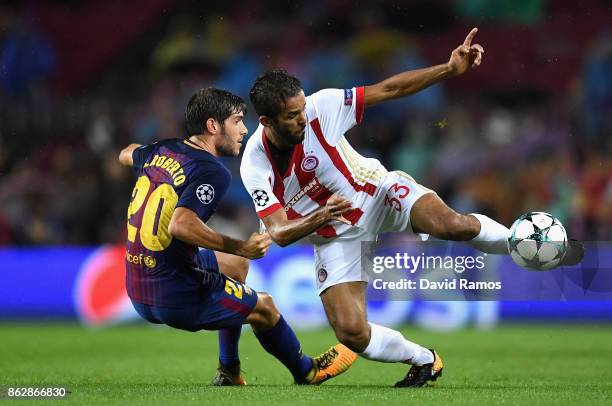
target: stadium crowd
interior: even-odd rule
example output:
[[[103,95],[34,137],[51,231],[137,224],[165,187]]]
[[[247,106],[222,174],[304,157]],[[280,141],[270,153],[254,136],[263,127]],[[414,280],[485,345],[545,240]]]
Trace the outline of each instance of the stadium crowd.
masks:
[[[604,2],[592,1],[582,9],[572,3],[537,0],[489,2],[446,1],[402,6],[389,2],[365,3],[354,9],[349,1],[289,3],[274,8],[269,1],[245,2],[239,6],[218,4],[201,13],[196,3],[152,0],[148,18],[119,41],[108,46],[101,33],[82,43],[63,44],[57,39],[79,34],[78,27],[57,23],[77,13],[87,14],[93,3],[68,1],[47,5],[7,3],[0,10],[0,245],[118,243],[124,240],[126,211],[134,179],[117,161],[118,151],[129,142],[146,143],[185,135],[183,116],[188,97],[200,87],[212,85],[233,91],[246,99],[253,79],[266,68],[280,66],[301,78],[306,91],[372,83],[394,72],[445,62],[455,42],[461,41],[471,25],[481,28],[476,40],[486,49],[483,67],[406,99],[367,110],[364,122],[350,131],[349,140],[362,155],[378,157],[388,168],[403,170],[436,191],[458,211],[485,213],[509,226],[520,213],[532,210],[552,212],[571,230],[572,237],[590,240],[612,239],[612,32],[601,19],[612,21],[612,11]],[[232,187],[214,221],[228,233],[243,236],[258,226],[251,202],[239,179],[239,160],[225,160],[234,175]],[[127,25],[137,10],[110,0],[99,19],[121,17]],[[574,47],[568,51],[562,34],[565,20],[572,20]],[[247,126],[253,132],[257,123],[253,109],[249,110]],[[547,75],[539,75],[533,58],[540,58]],[[604,14],[598,20],[586,13],[587,8]],[[529,48],[520,38],[534,38]]]

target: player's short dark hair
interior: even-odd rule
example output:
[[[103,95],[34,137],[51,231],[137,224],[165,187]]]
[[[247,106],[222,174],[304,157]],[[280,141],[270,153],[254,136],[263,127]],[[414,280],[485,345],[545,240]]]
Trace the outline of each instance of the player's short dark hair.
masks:
[[[190,135],[202,134],[205,130],[205,124],[208,119],[212,118],[223,125],[224,121],[233,114],[241,112],[246,115],[247,109],[246,103],[240,97],[229,92],[218,88],[208,87],[197,91],[190,99],[187,105],[185,115],[188,133]]]
[[[286,100],[298,94],[302,89],[300,81],[283,69],[274,69],[265,72],[256,79],[250,91],[249,95],[256,112],[260,116],[266,116],[273,119],[283,110],[286,104]]]

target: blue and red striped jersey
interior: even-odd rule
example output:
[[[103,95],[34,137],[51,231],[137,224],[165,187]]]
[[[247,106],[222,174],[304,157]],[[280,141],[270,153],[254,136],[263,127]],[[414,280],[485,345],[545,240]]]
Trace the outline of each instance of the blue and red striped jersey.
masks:
[[[171,139],[140,147],[133,152],[133,167],[138,176],[128,209],[126,253],[126,285],[128,295],[136,302],[163,307],[182,307],[197,303],[202,292],[204,273],[198,269],[196,258],[198,247],[173,238],[167,230],[174,211],[178,207],[185,207],[195,212],[202,221],[206,222],[214,213],[219,203],[229,186],[231,179],[230,171],[213,155],[203,150],[194,148],[181,139]]]

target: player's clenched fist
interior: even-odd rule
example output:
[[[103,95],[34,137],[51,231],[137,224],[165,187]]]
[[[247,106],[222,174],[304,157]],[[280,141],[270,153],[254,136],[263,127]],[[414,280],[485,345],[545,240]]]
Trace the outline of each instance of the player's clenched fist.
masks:
[[[478,31],[478,28],[473,28],[468,34],[463,43],[453,51],[449,60],[448,66],[453,74],[458,75],[464,73],[468,68],[480,66],[484,52],[483,47],[479,44],[472,44],[472,41]]]
[[[240,255],[250,259],[255,259],[263,257],[266,253],[270,246],[272,241],[269,233],[265,232],[261,234],[259,233],[254,233],[245,241],[241,251]]]
[[[342,218],[343,213],[344,213],[352,208],[352,203],[348,200],[338,194],[333,194],[327,201],[325,207],[328,212],[329,220],[337,220],[350,225],[350,222],[343,217]]]

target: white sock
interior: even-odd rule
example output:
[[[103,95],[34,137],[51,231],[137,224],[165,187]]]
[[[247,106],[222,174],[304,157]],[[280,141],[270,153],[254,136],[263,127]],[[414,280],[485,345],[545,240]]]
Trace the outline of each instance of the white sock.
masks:
[[[373,323],[369,323],[371,330],[371,339],[366,349],[359,355],[367,359],[383,362],[401,362],[416,365],[421,365],[434,362],[434,358],[431,351],[417,344],[407,340],[397,331]]]
[[[485,253],[498,254],[508,254],[508,239],[510,236],[510,230],[501,224],[482,214],[472,213],[471,216],[473,216],[480,222],[481,226],[480,233],[475,238],[467,242],[473,247]]]

